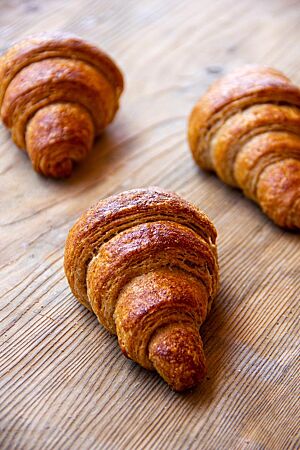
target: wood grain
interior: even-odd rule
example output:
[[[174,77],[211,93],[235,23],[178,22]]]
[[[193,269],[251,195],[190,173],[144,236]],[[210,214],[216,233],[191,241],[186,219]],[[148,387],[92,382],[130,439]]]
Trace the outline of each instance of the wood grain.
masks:
[[[3,51],[14,41],[39,31],[60,29],[73,32],[101,46],[114,57],[126,74],[126,90],[116,120],[98,141],[88,160],[75,170],[74,176],[66,181],[47,180],[34,173],[26,156],[17,150],[4,127],[0,128],[1,216],[1,323],[0,352],[1,383],[0,420],[0,448],[5,449],[295,449],[300,447],[299,432],[299,342],[300,234],[282,231],[270,222],[253,203],[244,198],[241,193],[225,186],[213,175],[204,174],[196,168],[189,153],[186,138],[187,117],[194,103],[215,78],[245,63],[260,63],[277,67],[300,84],[298,44],[300,37],[300,4],[296,0],[250,1],[217,0],[213,2],[168,0],[139,1],[135,0],[71,1],[3,0],[1,4],[0,27],[0,47]],[[80,306],[70,293],[63,271],[63,249],[67,231],[84,209],[99,199],[121,190],[148,185],[157,185],[177,192],[203,209],[215,223],[218,233],[222,288],[202,332],[209,369],[208,377],[198,389],[181,395],[173,393],[156,374],[147,372],[122,356],[115,339],[107,334],[89,311]]]

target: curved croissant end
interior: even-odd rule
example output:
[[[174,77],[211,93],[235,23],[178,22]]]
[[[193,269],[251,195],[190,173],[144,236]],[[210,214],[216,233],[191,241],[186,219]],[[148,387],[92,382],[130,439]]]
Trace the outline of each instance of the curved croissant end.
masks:
[[[262,67],[246,67],[236,71],[214,83],[193,109],[190,117],[188,134],[190,147],[195,160],[204,170],[214,170],[225,183],[242,189],[245,195],[257,202],[265,213],[278,225],[287,228],[300,228],[300,89],[292,84],[290,80],[281,73],[273,69]]]
[[[101,324],[118,337],[119,344],[124,354],[147,369],[156,370],[174,390],[181,391],[197,384],[206,374],[206,365],[199,328],[206,318],[219,286],[215,228],[208,218],[196,208],[175,194],[165,192],[157,188],[149,188],[124,192],[101,201],[82,216],[69,232],[65,250],[65,272],[72,291],[78,300],[94,312]]]
[[[118,107],[119,98],[123,89],[123,78],[121,72],[109,56],[94,46],[80,39],[64,34],[47,35],[43,34],[25,40],[12,47],[0,60],[0,99],[1,117],[6,127],[10,129],[16,145],[26,150],[36,171],[50,177],[64,177],[71,174],[73,164],[84,159],[91,149],[94,139],[113,119]]]

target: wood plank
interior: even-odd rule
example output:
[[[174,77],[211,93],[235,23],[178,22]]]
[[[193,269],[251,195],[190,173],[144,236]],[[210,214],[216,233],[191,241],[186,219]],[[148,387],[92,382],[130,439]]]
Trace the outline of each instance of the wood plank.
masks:
[[[66,182],[49,180],[34,174],[26,157],[16,149],[5,129],[0,127],[1,239],[0,243],[2,296],[1,303],[0,366],[1,370],[0,441],[2,449],[220,449],[275,449],[299,447],[299,326],[300,246],[299,233],[290,233],[279,229],[239,192],[223,185],[215,176],[202,173],[193,163],[186,141],[187,117],[194,103],[215,78],[245,63],[258,63],[270,65],[286,72],[295,82],[300,83],[300,70],[298,54],[300,5],[296,0],[250,1],[217,0],[213,2],[168,0],[86,1],[74,0],[41,2],[16,0],[1,2],[0,29],[0,48],[5,49],[14,41],[35,32],[60,29],[73,32],[99,45],[115,57],[126,75],[126,88],[116,120],[98,141],[91,155]],[[78,304],[70,292],[62,268],[64,243],[68,230],[82,211],[99,199],[121,190],[148,185],[157,185],[177,192],[206,211],[217,226],[222,288],[202,332],[209,369],[207,379],[196,390],[180,395],[172,392],[158,376],[144,370],[122,356],[115,340],[104,331],[91,313]]]

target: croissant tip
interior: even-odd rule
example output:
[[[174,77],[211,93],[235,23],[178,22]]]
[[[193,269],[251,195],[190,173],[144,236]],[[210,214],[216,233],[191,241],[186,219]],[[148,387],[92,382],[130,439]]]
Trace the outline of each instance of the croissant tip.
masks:
[[[72,172],[73,167],[73,163],[71,159],[64,159],[55,166],[55,172],[59,178],[66,178],[70,176]]]
[[[64,179],[70,177],[72,173],[73,167],[73,161],[70,159],[66,158],[58,162],[51,167],[44,168],[42,167],[38,168],[38,172],[45,176],[54,178],[59,179]]]
[[[169,384],[170,389],[173,391],[177,393],[183,393],[187,391],[191,391],[195,389],[201,382],[203,382],[207,373],[205,366],[203,366],[197,373],[194,377],[192,377],[189,383],[185,382],[183,383],[173,384]]]
[[[179,323],[175,323],[159,329],[151,341],[149,349],[149,358],[152,362],[156,370],[169,385],[171,389],[177,392],[181,392],[194,387],[200,383],[204,378],[206,374],[206,365],[201,338],[198,331],[192,327],[190,328]]]

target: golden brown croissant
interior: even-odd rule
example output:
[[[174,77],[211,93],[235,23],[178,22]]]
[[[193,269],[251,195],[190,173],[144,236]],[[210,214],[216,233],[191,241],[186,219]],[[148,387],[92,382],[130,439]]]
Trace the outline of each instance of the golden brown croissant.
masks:
[[[204,377],[206,368],[199,328],[205,319],[218,289],[218,268],[216,246],[216,230],[208,218],[196,208],[175,194],[165,192],[157,188],[130,190],[103,200],[83,214],[70,231],[67,239],[65,251],[65,271],[72,291],[79,301],[95,313],[100,323],[112,333],[117,334],[120,347],[126,356],[148,369],[157,371],[175,391],[180,391],[195,385]]]
[[[118,108],[118,101],[123,89],[123,78],[121,72],[110,57],[94,46],[80,39],[63,34],[49,35],[45,34],[26,39],[9,49],[0,60],[0,100],[1,116],[4,123],[11,131],[13,139],[21,149],[26,149],[35,170],[47,176],[58,177],[65,177],[71,174],[73,163],[84,159],[92,146],[94,138],[112,121]]]
[[[214,170],[225,183],[242,189],[246,195],[258,203],[267,215],[280,226],[288,228],[300,228],[300,89],[292,84],[290,80],[281,73],[273,69],[262,67],[246,67],[236,71],[214,83],[192,111],[189,122],[189,143],[195,160],[203,169]]]

